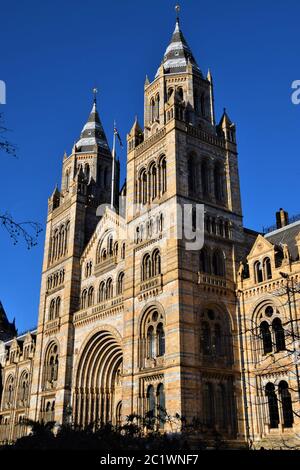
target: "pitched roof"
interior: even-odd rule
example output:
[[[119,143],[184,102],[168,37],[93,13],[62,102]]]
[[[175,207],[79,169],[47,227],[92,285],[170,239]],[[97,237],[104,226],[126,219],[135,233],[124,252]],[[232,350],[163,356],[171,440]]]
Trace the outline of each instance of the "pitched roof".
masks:
[[[264,237],[270,242],[274,245],[281,246],[284,244],[288,245],[289,250],[292,260],[298,260],[298,249],[296,243],[296,237],[300,232],[300,221],[297,221],[282,228],[278,229],[266,234]]]
[[[180,28],[179,24],[179,20],[177,19],[174,31],[172,36],[171,41],[166,50],[163,59],[162,63],[165,73],[179,73],[185,71],[189,60],[194,71],[198,72],[202,77],[202,74],[198,66],[189,46],[186,41]],[[156,78],[159,74],[159,68],[155,77]]]
[[[102,150],[106,153],[110,153],[110,151],[106,136],[101,123],[96,104],[96,100],[94,100],[93,106],[90,114],[88,120],[84,126],[81,132],[80,138],[76,144],[76,150],[80,152],[86,152],[98,150]]]

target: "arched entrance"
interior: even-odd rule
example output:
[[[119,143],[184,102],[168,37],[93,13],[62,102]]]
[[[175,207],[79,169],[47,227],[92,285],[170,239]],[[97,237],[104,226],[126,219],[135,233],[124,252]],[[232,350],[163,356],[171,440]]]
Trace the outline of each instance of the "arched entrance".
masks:
[[[114,425],[116,421],[116,406],[121,398],[121,389],[122,349],[120,343],[113,334],[109,331],[104,330],[97,333],[91,337],[85,346],[80,356],[75,379],[74,408],[74,418],[75,424],[84,427],[91,423],[98,424],[112,422]]]

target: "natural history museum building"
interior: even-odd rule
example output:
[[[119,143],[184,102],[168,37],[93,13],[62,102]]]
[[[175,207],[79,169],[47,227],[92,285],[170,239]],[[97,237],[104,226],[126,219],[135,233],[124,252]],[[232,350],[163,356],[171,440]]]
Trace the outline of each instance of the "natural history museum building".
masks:
[[[37,329],[18,336],[0,304],[0,442],[11,442],[28,432],[24,419],[54,421],[59,424],[70,422],[83,427],[91,423],[111,423],[118,426],[133,412],[143,417],[147,413],[157,418],[157,428],[171,432],[165,414],[199,420],[199,437],[209,439],[217,431],[231,446],[251,441],[256,446],[282,447],[284,443],[295,447],[299,431],[299,375],[298,371],[299,329],[300,221],[289,222],[287,213],[281,209],[277,214],[277,226],[262,235],[244,227],[241,206],[236,129],[225,110],[220,119],[215,118],[213,80],[210,72],[204,75],[184,37],[177,19],[171,40],[153,80],[146,79],[144,89],[144,124],[140,127],[137,118],[127,136],[126,183],[119,189],[119,164],[109,146],[99,116],[95,99],[88,119],[70,155],[64,154],[60,189],[56,187],[49,199]],[[199,249],[187,249],[187,239],[181,233],[182,215],[179,208],[198,206],[202,206],[204,241]],[[191,225],[195,222],[192,208]]]

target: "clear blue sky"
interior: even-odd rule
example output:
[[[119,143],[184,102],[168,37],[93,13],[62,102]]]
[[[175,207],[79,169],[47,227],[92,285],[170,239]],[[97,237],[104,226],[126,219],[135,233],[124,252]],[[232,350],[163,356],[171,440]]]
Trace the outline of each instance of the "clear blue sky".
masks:
[[[0,189],[0,211],[9,210],[18,221],[32,219],[44,225],[47,211],[47,199],[60,177],[62,156],[65,150],[69,153],[89,113],[92,101],[91,88],[96,85],[99,89],[100,114],[107,136],[111,142],[113,119],[117,120],[119,131],[124,140],[136,114],[143,118],[143,87],[146,74],[153,78],[171,36],[175,24],[174,0],[113,0],[105,2],[97,0],[20,1],[2,2],[0,37],[1,52],[0,77],[7,85],[7,104],[0,108],[5,114],[6,124],[12,131],[8,137],[18,145],[18,160],[0,154],[2,173]],[[216,0],[211,3],[193,0],[181,0],[181,27],[201,69],[205,72],[210,67],[214,78],[215,88],[216,114],[219,119],[224,105],[237,127],[240,173],[245,226],[259,230],[274,222],[274,212],[282,206],[292,214],[300,212],[299,197],[299,149],[300,107],[291,104],[291,81],[300,79],[299,58],[299,30],[300,0],[245,0]],[[44,233],[40,238],[39,245],[28,252],[22,241],[15,247],[1,228],[0,233],[1,264],[0,269],[0,297],[10,319],[16,317],[19,330],[23,330],[36,324],[37,320]],[[122,174],[124,178],[125,149],[120,155],[123,163]]]

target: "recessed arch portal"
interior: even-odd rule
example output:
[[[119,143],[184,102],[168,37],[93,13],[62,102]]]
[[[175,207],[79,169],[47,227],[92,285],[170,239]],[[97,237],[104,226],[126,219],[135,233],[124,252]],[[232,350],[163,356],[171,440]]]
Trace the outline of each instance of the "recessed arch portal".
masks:
[[[118,340],[111,331],[105,330],[101,330],[94,334],[87,342],[80,355],[76,372],[75,379],[74,408],[74,418],[76,425],[85,426],[92,423],[104,423],[116,421],[116,406],[121,397],[116,395],[120,386],[120,372],[122,365],[122,349]]]

